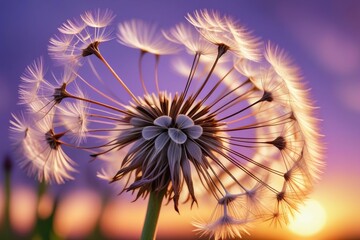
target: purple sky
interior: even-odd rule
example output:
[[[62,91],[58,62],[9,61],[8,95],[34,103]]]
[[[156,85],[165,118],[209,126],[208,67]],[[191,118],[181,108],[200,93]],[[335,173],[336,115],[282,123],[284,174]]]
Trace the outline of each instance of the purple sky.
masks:
[[[16,105],[17,99],[17,91],[20,77],[26,66],[39,56],[45,56],[46,63],[50,61],[47,52],[48,40],[65,20],[78,16],[86,10],[110,8],[117,16],[115,22],[136,18],[158,23],[160,27],[166,28],[184,20],[184,15],[197,9],[214,9],[233,16],[264,40],[270,40],[286,50],[302,70],[303,75],[312,90],[311,94],[319,107],[319,117],[324,119],[322,126],[327,148],[327,167],[321,185],[325,186],[332,181],[332,177],[347,176],[356,180],[359,186],[360,178],[360,33],[360,1],[226,1],[171,1],[165,0],[155,1],[139,0],[119,1],[99,1],[2,1],[0,12],[0,44],[1,48],[0,69],[0,132],[4,135],[0,140],[0,158],[9,153],[8,124],[11,112],[17,112],[20,108]],[[136,55],[135,51],[130,53]]]

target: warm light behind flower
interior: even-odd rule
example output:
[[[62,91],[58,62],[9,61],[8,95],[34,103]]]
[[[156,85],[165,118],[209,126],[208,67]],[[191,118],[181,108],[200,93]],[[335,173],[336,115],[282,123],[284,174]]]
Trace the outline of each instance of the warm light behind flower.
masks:
[[[51,193],[44,193],[40,198],[38,204],[37,213],[39,218],[44,219],[48,218],[52,213],[53,212],[54,204],[55,199],[54,198]]]
[[[312,200],[310,199],[305,202],[305,204],[299,208],[299,212],[295,214],[294,219],[288,226],[291,231],[301,236],[307,237],[315,234],[322,230],[326,222],[326,213],[324,209],[318,201]]]
[[[36,201],[37,203],[36,195],[32,189],[28,187],[22,186],[18,186],[20,187],[13,188],[11,193],[10,200],[11,201],[10,206],[10,220],[11,226],[17,233],[21,235],[25,235],[29,233],[35,225],[36,215]]]
[[[203,10],[186,15],[191,26],[179,25],[162,33],[155,27],[139,20],[131,20],[118,24],[117,41],[126,47],[137,48],[140,52],[137,64],[139,68],[139,83],[144,93],[138,97],[128,85],[130,80],[124,79],[111,65],[100,50],[103,43],[112,39],[107,26],[115,19],[110,10],[83,13],[80,19],[69,20],[59,28],[59,33],[50,40],[49,52],[53,59],[65,65],[63,74],[52,81],[45,75],[41,58],[26,69],[20,91],[20,102],[29,108],[30,120],[21,115],[13,115],[11,133],[14,144],[22,153],[21,165],[38,178],[60,183],[73,178],[76,163],[65,153],[68,148],[87,150],[95,160],[118,151],[124,151],[123,157],[114,159],[118,168],[111,182],[122,181],[124,191],[132,192],[135,199],[164,194],[167,201],[173,201],[175,210],[179,212],[181,203],[200,204],[206,198],[213,197],[217,203],[210,219],[193,221],[201,235],[207,235],[216,239],[238,237],[249,233],[249,227],[260,221],[268,221],[275,225],[286,224],[306,198],[318,178],[322,168],[322,145],[312,101],[299,73],[285,53],[272,43],[263,44],[239,23],[232,18],[213,11]],[[182,81],[183,87],[171,93],[160,84],[160,57],[177,53],[182,46],[193,57],[187,77],[174,75],[168,81]],[[108,93],[106,83],[97,68],[97,64],[101,64],[120,85],[126,95],[122,95],[120,100]],[[154,54],[153,84],[146,81],[143,72],[143,58],[145,54]],[[99,176],[106,178],[106,171],[99,171]],[[34,93],[35,97],[28,95],[28,91]]]
[[[62,198],[57,209],[55,213],[54,220],[54,229],[56,233],[60,236],[64,238],[74,238],[79,239],[88,236],[95,227],[101,211],[101,200],[99,195],[89,190],[79,190],[75,191],[73,191]]]
[[[99,224],[103,235],[111,239],[138,239],[138,234],[141,230],[143,219],[139,218],[139,214],[141,214],[147,209],[143,201],[135,202],[129,205],[122,204],[124,200],[122,199],[110,199],[104,207],[100,220]],[[125,217],[118,217],[120,216],[127,216]]]

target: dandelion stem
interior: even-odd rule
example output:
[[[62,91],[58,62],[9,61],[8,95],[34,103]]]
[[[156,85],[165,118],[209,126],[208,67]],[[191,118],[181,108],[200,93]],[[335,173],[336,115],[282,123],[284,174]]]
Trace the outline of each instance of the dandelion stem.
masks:
[[[166,192],[166,189],[164,189],[159,192],[151,192],[149,198],[146,215],[143,227],[142,234],[140,239],[143,240],[151,240],[155,239],[156,229],[162,202],[164,196]]]
[[[52,214],[51,214],[45,218],[37,216],[36,227],[35,225],[34,234],[35,236],[40,239],[48,239],[51,237],[52,233],[53,213],[52,211]],[[37,206],[38,208],[40,203],[42,196],[43,198],[47,191],[47,185],[45,181],[41,181],[38,185],[37,200]]]

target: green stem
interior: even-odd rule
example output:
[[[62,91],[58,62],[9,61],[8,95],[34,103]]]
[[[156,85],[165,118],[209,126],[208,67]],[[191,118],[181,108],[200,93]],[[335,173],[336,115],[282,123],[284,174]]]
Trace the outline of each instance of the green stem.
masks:
[[[141,238],[139,239],[144,240],[151,240],[155,239],[156,229],[162,202],[164,196],[166,191],[166,189],[163,190],[159,192],[151,192],[150,195],[147,208],[147,211],[143,228]]]
[[[11,181],[11,176],[10,172],[6,172],[5,175],[5,214],[5,218],[4,227],[5,231],[4,238],[7,239],[7,238],[10,239],[11,235],[12,235],[10,221],[10,204],[11,199],[10,195]]]
[[[49,239],[51,235],[52,227],[52,214],[47,218],[40,218],[37,214],[37,221],[34,230],[33,235],[35,239],[42,240]],[[39,204],[42,198],[46,194],[47,190],[47,185],[45,181],[43,180],[38,184],[37,207],[39,207]]]
[[[3,227],[2,225],[4,231],[1,231],[0,234],[4,239],[11,239],[13,238],[12,233],[13,235],[12,230],[10,222],[10,217],[11,197],[11,179],[12,167],[12,163],[11,159],[7,156],[6,158],[5,156],[5,161],[3,163],[3,168],[5,176],[4,181],[4,196],[5,200],[4,205],[5,209],[4,210],[4,220]],[[0,171],[2,170],[1,168]]]

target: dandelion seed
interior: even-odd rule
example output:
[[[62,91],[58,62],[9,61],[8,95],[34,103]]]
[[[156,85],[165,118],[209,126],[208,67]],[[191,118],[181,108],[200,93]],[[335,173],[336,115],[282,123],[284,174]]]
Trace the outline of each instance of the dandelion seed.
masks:
[[[45,76],[42,58],[36,61],[25,70],[20,87],[20,102],[31,110],[19,116],[13,115],[11,122],[10,137],[20,155],[20,165],[40,180],[61,183],[72,178],[75,162],[64,152],[69,148],[88,151],[94,159],[106,159],[111,165],[98,171],[97,177],[114,182],[121,182],[124,191],[132,191],[135,199],[148,198],[159,206],[148,211],[159,211],[162,198],[173,202],[175,210],[179,212],[182,201],[201,206],[204,197],[213,197],[217,202],[212,216],[207,220],[201,220],[194,223],[200,234],[219,239],[240,237],[259,221],[269,221],[275,225],[286,224],[293,213],[304,200],[318,179],[323,165],[321,138],[313,104],[299,74],[285,53],[272,44],[263,45],[244,27],[230,17],[208,10],[197,11],[186,16],[191,25],[179,24],[167,31],[157,31],[156,27],[140,20],[131,20],[118,24],[117,40],[124,46],[139,49],[139,76],[143,94],[137,97],[128,86],[129,80],[123,80],[100,52],[99,44],[111,40],[107,29],[115,17],[110,10],[83,13],[79,19],[69,20],[58,29],[59,33],[50,40],[49,53],[56,61],[65,62],[63,76],[50,78]],[[188,64],[180,53],[178,63],[173,65],[181,75],[169,77],[168,82],[185,80],[179,92],[169,93],[166,86],[159,86],[159,56],[177,53],[180,49],[174,45],[182,45],[193,58]],[[99,87],[94,79],[105,85],[96,64],[102,64],[128,94],[120,97],[127,100],[120,101],[107,92],[108,88]],[[154,81],[149,83],[142,73],[144,53],[155,54]],[[93,76],[82,76],[80,69],[88,67]],[[81,61],[85,57],[89,59],[94,57],[101,61]],[[153,219],[146,219],[145,225]]]
[[[254,61],[258,61],[260,57],[259,48],[259,43],[258,39],[254,38],[246,29],[228,16],[221,16],[218,12],[212,11],[202,10],[204,11],[195,11],[194,14],[188,14],[186,18],[192,25],[196,27],[204,38],[216,45],[226,45],[237,57],[242,58],[248,59]]]
[[[26,68],[25,72],[21,78],[22,79],[22,83],[19,87],[19,103],[22,104],[28,104],[35,101],[35,98],[37,95],[42,82],[47,81],[44,79],[45,73],[43,64],[43,60],[44,59],[40,58],[36,60],[35,59],[34,63]]]
[[[39,122],[32,125],[32,127],[28,127],[24,119],[17,117],[13,114],[14,121],[11,121],[12,127],[11,126],[12,133],[11,135],[15,145],[17,147],[21,157],[18,164],[27,171],[29,175],[37,175],[38,180],[42,181],[62,183],[66,180],[74,178],[69,174],[75,171],[73,167],[74,163],[67,155],[62,148],[63,141],[59,140],[63,137],[64,133],[57,134],[54,132],[52,124],[52,115],[50,113]]]
[[[216,48],[214,44],[212,44],[206,40],[193,28],[188,25],[182,23],[177,25],[173,28],[168,31],[163,31],[164,36],[170,41],[171,41],[178,44],[184,45],[189,52],[191,54],[198,53],[203,55],[212,54],[216,54]]]
[[[49,81],[44,79],[37,85],[37,91],[32,95],[31,100],[28,101],[26,105],[30,111],[40,115],[45,114],[52,110],[54,106],[60,104],[63,100],[69,96],[68,87],[74,80],[76,76],[74,74],[75,68],[67,66],[65,66],[63,73],[60,77],[56,77],[53,73],[52,77],[53,81]]]
[[[86,11],[83,15],[82,13],[81,18],[84,22],[87,25],[94,28],[104,28],[111,24],[111,23],[115,17],[112,11],[108,9],[107,9],[103,11],[99,9],[95,11]]]
[[[98,55],[99,50],[98,48],[101,43],[111,40],[111,32],[106,28],[111,22],[115,16],[109,10],[103,11],[98,10],[93,12],[89,11],[81,15],[81,20],[76,19],[72,21],[70,19],[59,28],[60,34],[55,36],[50,39],[50,44],[48,48],[50,56],[61,64],[70,64],[81,65],[82,58],[93,54]]]
[[[64,107],[60,107],[58,108],[59,112],[58,115],[63,125],[73,134],[73,138],[76,145],[80,145],[85,139],[87,134],[88,128],[87,130],[88,121],[87,123],[88,115],[88,110],[87,103],[80,101],[78,101],[74,103],[72,102],[66,102]]]
[[[163,55],[176,53],[178,51],[176,47],[172,44],[162,37],[161,33],[157,31],[156,25],[152,25],[145,22],[141,20],[132,20],[118,24],[118,33],[117,35],[119,43],[129,47],[139,49],[143,52],[147,52],[156,55]]]
[[[80,33],[86,26],[87,25],[83,22],[76,19],[72,20],[67,20],[67,22],[63,23],[63,25],[62,26],[58,28],[59,32],[60,32],[67,35],[75,35]]]

